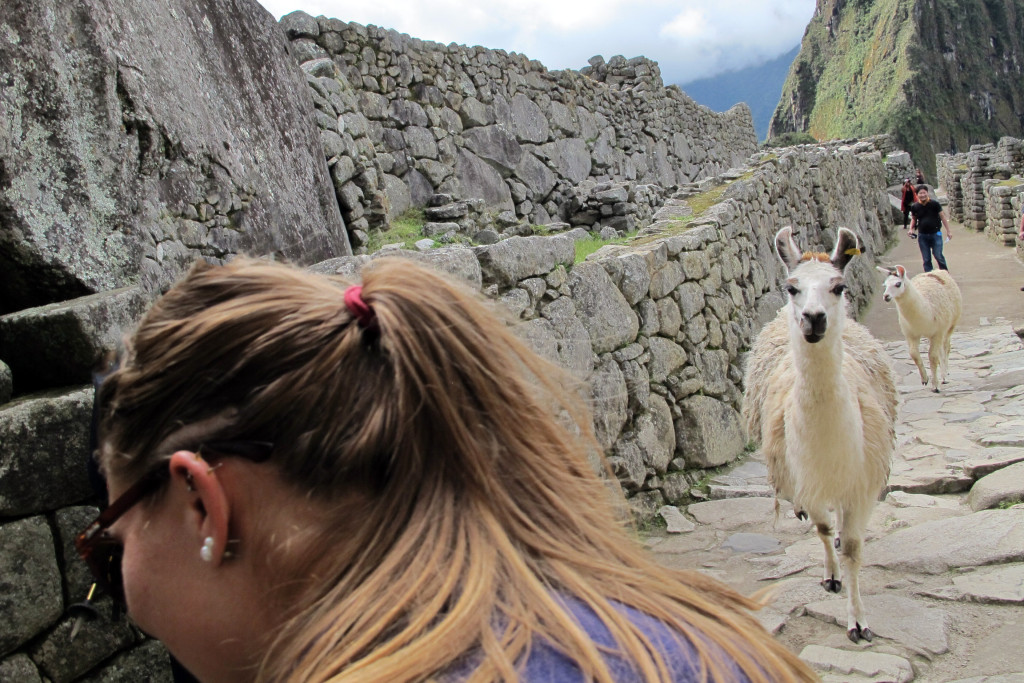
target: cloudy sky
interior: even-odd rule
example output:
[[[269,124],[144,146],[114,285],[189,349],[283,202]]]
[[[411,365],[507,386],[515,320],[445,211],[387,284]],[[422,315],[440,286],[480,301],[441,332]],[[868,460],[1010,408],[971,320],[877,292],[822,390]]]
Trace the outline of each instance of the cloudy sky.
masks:
[[[640,54],[658,61],[666,84],[681,83],[756,64],[781,55],[799,43],[816,6],[813,0],[362,0],[258,0],[277,18],[294,10],[394,29],[418,38],[515,51],[542,62],[548,69],[582,68],[593,55],[634,57]]]

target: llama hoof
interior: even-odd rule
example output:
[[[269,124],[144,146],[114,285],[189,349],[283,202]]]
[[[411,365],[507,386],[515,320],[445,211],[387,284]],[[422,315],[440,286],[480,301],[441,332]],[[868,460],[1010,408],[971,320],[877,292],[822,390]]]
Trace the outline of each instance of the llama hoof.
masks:
[[[827,592],[835,593],[839,593],[841,590],[842,584],[841,580],[839,580],[832,578],[834,579],[826,579],[821,582],[821,584]]]
[[[853,643],[857,643],[862,639],[868,642],[872,641],[874,636],[873,632],[867,627],[861,627],[858,622],[854,628],[849,629],[847,633],[848,637]]]
[[[940,393],[940,392],[938,388],[934,388],[936,389],[933,389],[933,393]]]
[[[796,516],[799,520],[804,521],[808,520],[808,516],[806,512],[802,510],[796,512]]]

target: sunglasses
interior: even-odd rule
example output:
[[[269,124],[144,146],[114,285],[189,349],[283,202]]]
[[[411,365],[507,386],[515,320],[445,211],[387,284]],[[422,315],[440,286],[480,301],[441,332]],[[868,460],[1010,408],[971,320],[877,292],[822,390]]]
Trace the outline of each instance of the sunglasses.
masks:
[[[156,492],[169,480],[170,472],[166,459],[148,472],[113,502],[75,538],[75,546],[78,553],[94,575],[97,585],[121,605],[125,603],[123,580],[121,566],[124,551],[123,544],[109,533],[109,528],[137,503]],[[217,441],[202,444],[196,452],[208,462],[213,462],[219,458],[233,456],[257,463],[267,461],[273,449],[273,443],[256,441]]]

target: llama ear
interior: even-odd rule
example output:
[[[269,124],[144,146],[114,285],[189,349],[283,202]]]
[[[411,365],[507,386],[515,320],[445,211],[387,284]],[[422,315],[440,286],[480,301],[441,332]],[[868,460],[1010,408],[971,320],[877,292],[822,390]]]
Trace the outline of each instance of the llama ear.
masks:
[[[894,274],[894,271],[884,267],[880,266],[876,266],[876,270],[883,273],[887,275],[891,275]]]
[[[906,276],[906,272],[905,268],[901,265],[897,265],[895,268],[895,273],[899,278],[904,279]]]
[[[778,231],[775,237],[775,246],[777,254],[788,271],[792,271],[800,262],[802,253],[792,237],[792,227],[788,226]]]
[[[847,228],[840,227],[838,231],[836,246],[831,257],[831,262],[838,270],[843,271],[853,257],[862,253],[861,243],[857,235]]]

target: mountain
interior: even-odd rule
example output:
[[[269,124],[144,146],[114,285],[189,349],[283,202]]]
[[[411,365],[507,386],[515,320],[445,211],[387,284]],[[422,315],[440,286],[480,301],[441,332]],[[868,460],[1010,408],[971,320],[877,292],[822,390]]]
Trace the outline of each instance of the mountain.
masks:
[[[769,136],[796,131],[807,132],[819,140],[890,133],[928,175],[934,175],[934,155],[939,152],[965,152],[973,144],[992,142],[1003,136],[1024,137],[1024,0],[817,0],[816,9],[785,83],[781,99],[771,121]]]
[[[759,140],[765,139],[771,118],[778,102],[789,69],[800,48],[798,44],[789,52],[760,65],[723,73],[709,78],[695,80],[680,86],[691,98],[715,111],[724,112],[739,102],[746,102],[752,111],[755,130]]]

